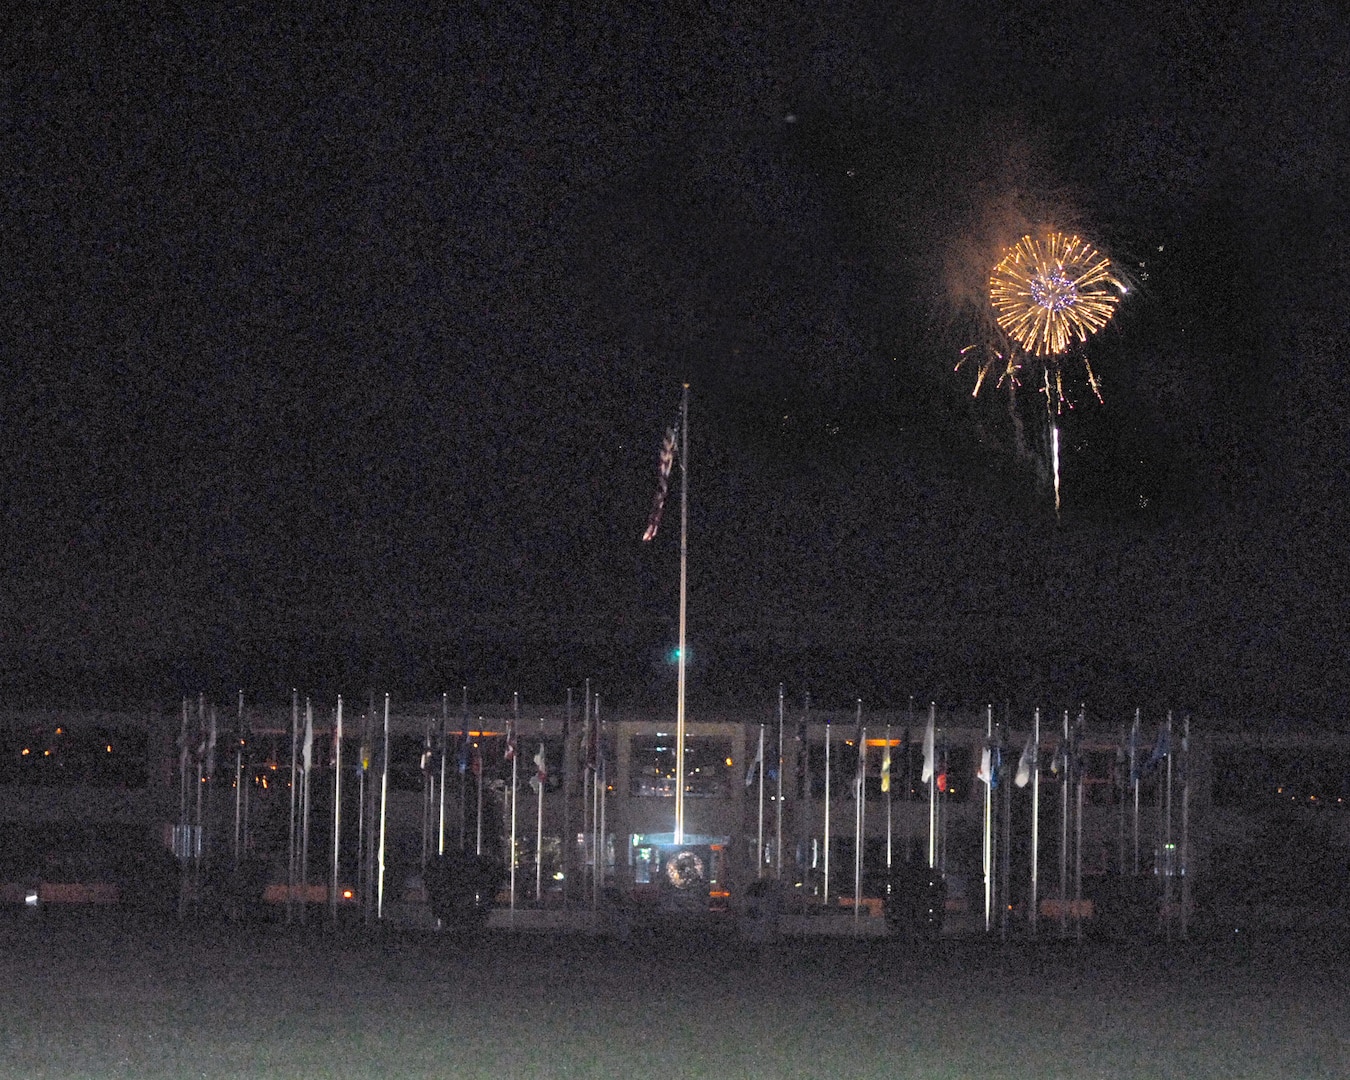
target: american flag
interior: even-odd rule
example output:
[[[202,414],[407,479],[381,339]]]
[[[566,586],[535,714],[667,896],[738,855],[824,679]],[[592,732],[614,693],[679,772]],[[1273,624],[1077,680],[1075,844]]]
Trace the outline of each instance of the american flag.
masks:
[[[669,478],[676,452],[676,430],[673,426],[667,430],[661,449],[659,459],[659,472],[658,487],[647,526],[642,538],[644,542],[652,540],[656,536],[660,523],[668,489]]]

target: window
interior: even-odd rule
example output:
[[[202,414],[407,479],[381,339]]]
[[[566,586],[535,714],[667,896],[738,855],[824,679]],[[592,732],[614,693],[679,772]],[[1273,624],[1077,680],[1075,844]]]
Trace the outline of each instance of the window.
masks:
[[[660,733],[651,735],[634,735],[630,742],[629,794],[635,797],[674,797],[677,760],[676,740],[673,733]],[[732,743],[730,739],[705,736],[685,736],[685,797],[725,797],[730,794],[734,766],[732,762]]]

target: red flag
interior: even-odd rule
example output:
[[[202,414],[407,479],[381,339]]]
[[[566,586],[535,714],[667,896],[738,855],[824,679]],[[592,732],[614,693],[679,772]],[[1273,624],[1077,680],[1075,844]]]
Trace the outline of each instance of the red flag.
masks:
[[[653,506],[646,529],[642,537],[643,542],[650,541],[656,536],[660,523],[668,488],[669,477],[676,452],[676,429],[672,427],[667,430],[661,449],[659,459],[659,480]]]

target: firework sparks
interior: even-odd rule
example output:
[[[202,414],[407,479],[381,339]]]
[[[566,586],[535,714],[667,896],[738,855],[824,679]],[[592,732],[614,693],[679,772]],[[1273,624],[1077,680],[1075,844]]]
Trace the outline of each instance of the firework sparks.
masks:
[[[1027,353],[1036,356],[1056,356],[1067,351],[1075,339],[1080,343],[1101,329],[1112,318],[1124,288],[1107,257],[1077,236],[1051,232],[1041,240],[1026,236],[1006,251],[992,272],[988,292],[1000,329]],[[1095,391],[1097,382],[1088,372]]]

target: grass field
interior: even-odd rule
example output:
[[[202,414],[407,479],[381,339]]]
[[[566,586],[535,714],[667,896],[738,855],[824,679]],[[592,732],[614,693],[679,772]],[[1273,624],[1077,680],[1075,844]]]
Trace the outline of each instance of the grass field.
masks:
[[[486,933],[470,942],[430,933],[387,929],[335,935],[315,928],[178,924],[136,925],[128,914],[66,912],[0,920],[0,1078],[225,1077],[343,1078],[462,1077],[876,1077],[1309,1078],[1350,1076],[1350,995],[1340,947],[1325,941],[1121,946],[946,941],[921,953],[892,942],[795,941],[757,949],[719,932],[680,937],[636,934],[628,941]]]

